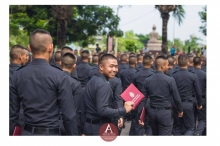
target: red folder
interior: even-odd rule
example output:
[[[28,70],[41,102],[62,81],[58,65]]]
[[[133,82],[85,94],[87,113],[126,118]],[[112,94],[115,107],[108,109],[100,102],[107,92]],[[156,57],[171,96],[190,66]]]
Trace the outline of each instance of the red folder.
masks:
[[[145,118],[145,108],[143,107],[140,117],[141,122],[144,122]]]
[[[124,92],[120,95],[123,99],[125,101],[132,101],[134,102],[133,109],[135,109],[140,102],[144,97],[144,95],[131,83]]]
[[[13,134],[13,136],[17,136],[21,135],[21,133],[22,129],[20,128],[21,127],[15,126]]]

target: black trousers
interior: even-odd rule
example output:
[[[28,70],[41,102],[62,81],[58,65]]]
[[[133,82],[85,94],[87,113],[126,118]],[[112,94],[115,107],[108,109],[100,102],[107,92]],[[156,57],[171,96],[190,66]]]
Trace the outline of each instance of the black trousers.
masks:
[[[152,130],[152,135],[171,135],[173,126],[172,114],[171,109],[165,110],[166,109],[162,109],[156,110],[158,109],[149,108],[149,112],[148,112],[150,123]]]
[[[194,115],[194,106],[193,102],[185,101],[183,102],[182,103],[183,113],[183,117],[179,118],[178,115],[178,113],[176,109],[174,109],[174,120],[173,131],[173,135],[181,135],[183,133],[185,135],[193,135],[194,131],[195,122],[194,119],[195,118]]]
[[[203,131],[205,130],[206,124],[206,100],[207,99],[203,98],[202,103],[202,109],[201,110],[197,110],[198,116],[198,125],[196,130],[195,131],[196,134],[203,135]]]

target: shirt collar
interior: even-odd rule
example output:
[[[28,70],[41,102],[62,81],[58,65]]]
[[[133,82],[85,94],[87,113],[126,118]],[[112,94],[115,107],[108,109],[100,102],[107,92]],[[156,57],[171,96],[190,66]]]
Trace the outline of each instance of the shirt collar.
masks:
[[[20,64],[10,63],[9,66],[12,67],[21,67],[21,65]]]
[[[38,58],[34,58],[31,63],[32,64],[49,64],[49,62],[45,59]]]

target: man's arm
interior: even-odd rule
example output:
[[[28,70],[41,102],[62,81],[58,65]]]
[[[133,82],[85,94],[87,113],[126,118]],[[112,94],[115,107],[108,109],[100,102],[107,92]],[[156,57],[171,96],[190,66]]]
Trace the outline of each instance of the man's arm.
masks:
[[[198,106],[202,106],[202,92],[200,87],[198,78],[196,74],[195,75],[195,79],[193,83],[194,88],[196,93],[197,103],[198,101]]]
[[[76,111],[75,111],[73,98],[72,93],[71,85],[68,80],[68,76],[65,74],[64,74],[60,77],[58,85],[58,100],[60,109],[62,113],[63,119],[63,123],[67,134],[70,135],[78,135],[77,122],[75,118]]]
[[[182,106],[181,103],[181,99],[179,95],[178,89],[177,88],[176,83],[173,77],[171,77],[170,89],[172,97],[173,97],[173,100],[177,108],[179,113],[183,112]]]
[[[16,77],[12,78],[14,77],[10,77],[9,81],[10,95],[9,94],[10,101],[9,105],[11,106],[9,106],[10,110],[9,108],[10,116],[10,122],[9,124],[10,128],[9,135],[13,135],[13,132],[17,122],[18,122],[19,113],[20,109],[20,102],[17,91],[15,84],[15,81]],[[14,75],[15,77],[15,72]]]

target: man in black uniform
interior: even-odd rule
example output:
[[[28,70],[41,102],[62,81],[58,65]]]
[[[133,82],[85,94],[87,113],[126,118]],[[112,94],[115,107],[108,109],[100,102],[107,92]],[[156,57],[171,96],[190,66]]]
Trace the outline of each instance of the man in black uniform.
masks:
[[[118,67],[118,74],[117,72],[116,77],[120,78],[120,73],[123,69],[127,69],[129,67],[127,63],[128,61],[128,56],[126,54],[122,54],[120,57],[120,63]]]
[[[24,120],[25,124],[22,131],[22,135],[60,135],[59,120],[59,111],[61,110],[62,113],[64,126],[67,134],[70,135],[74,135],[78,132],[75,125],[76,125],[74,117],[75,117],[73,100],[71,86],[69,82],[68,77],[65,72],[58,68],[49,64],[53,51],[53,47],[52,38],[48,32],[42,29],[38,29],[33,31],[30,37],[30,45],[27,47],[33,52],[33,59],[32,63],[24,67],[18,69],[13,75],[10,81],[10,135],[12,135],[16,123],[18,119],[18,114],[20,107],[20,103],[21,101],[24,111]]]
[[[150,107],[147,112],[149,117],[150,123],[152,130],[152,134],[155,135],[171,135],[172,131],[173,122],[172,121],[172,114],[170,106],[171,106],[171,99],[172,97],[178,109],[179,114],[178,112],[179,117],[183,117],[183,113],[179,94],[176,85],[175,80],[171,77],[163,73],[166,73],[168,69],[168,59],[164,56],[158,56],[155,61],[156,71],[157,69],[156,73],[149,77],[145,79],[144,84],[142,91],[142,92],[147,100],[148,96],[150,99]]]
[[[92,59],[92,63],[91,70],[89,72],[89,79],[90,79],[97,73],[99,69],[98,68],[98,62],[99,58],[98,55],[93,55]]]
[[[200,86],[202,93],[202,109],[197,111],[198,113],[198,125],[196,130],[195,131],[195,135],[202,135],[202,133],[206,126],[206,74],[205,72],[201,70],[201,59],[200,57],[196,57],[193,59],[194,67],[194,71],[198,78],[200,85]]]
[[[198,104],[197,103],[197,108],[200,109],[202,108],[202,95],[197,76],[193,73],[188,71],[187,69],[189,60],[187,55],[180,55],[178,59],[178,63],[180,68],[179,71],[173,73],[173,75],[172,75],[176,82],[177,87],[180,95],[184,113],[183,118],[179,119],[178,118],[174,118],[174,123],[173,134],[176,135],[181,135],[182,131],[182,127],[184,129],[183,133],[185,134],[183,135],[193,135],[194,131],[194,118],[193,99],[192,94],[193,96],[193,90],[195,90],[197,100]]]
[[[78,131],[79,135],[82,135],[81,116],[81,106],[82,100],[81,85],[77,78],[73,77],[71,77],[71,74],[74,69],[76,65],[76,60],[75,56],[71,53],[67,52],[62,57],[61,66],[63,71],[65,71],[68,76],[71,86],[72,90],[72,94],[73,98],[75,111],[72,112],[76,112],[76,116]]]
[[[142,54],[138,54],[137,57],[137,63],[136,70],[139,71],[143,69],[143,55]]]
[[[89,64],[89,51],[87,50],[83,50],[81,54],[81,58],[82,62],[76,67],[76,69],[79,81],[81,82],[81,87],[84,88],[85,88],[86,85],[89,80],[89,71],[91,70],[91,66]]]
[[[138,117],[141,113],[143,107],[145,107],[147,110],[148,108],[147,102],[143,99],[136,108],[136,109],[131,112],[132,116],[132,121],[130,130],[129,135],[143,135],[146,128],[146,133],[147,135],[151,135],[152,133],[151,126],[150,128],[148,116],[146,116],[145,125],[145,127],[140,126],[138,122],[138,119],[139,121],[140,117]],[[150,55],[145,55],[143,58],[143,69],[135,74],[132,82],[137,88],[140,92],[142,89],[144,84],[144,80],[148,77],[154,74],[155,73],[151,71],[151,67],[153,63],[153,59],[152,58]],[[146,105],[143,104],[146,103]]]
[[[28,53],[28,52],[23,46],[19,45],[14,45],[10,50],[10,59],[11,63],[9,65],[9,78],[11,78],[13,74],[19,67],[23,66],[27,63],[29,58]],[[18,123],[15,125],[17,125],[22,128],[23,128],[24,122],[24,117],[23,110],[24,109],[20,108],[19,117]]]
[[[204,56],[202,63],[203,61],[201,69],[205,72],[206,72],[206,58]]]
[[[124,91],[132,82],[133,77],[134,75],[137,71],[135,68],[137,63],[137,59],[136,56],[130,56],[129,59],[129,68],[122,70],[120,74],[120,78],[122,82],[122,91]]]
[[[102,57],[99,61],[99,73],[95,75],[92,79],[90,79],[86,86],[85,91],[84,93],[83,91],[83,98],[84,100],[82,108],[82,112],[84,113],[85,117],[84,134],[87,135],[99,135],[99,131],[101,126],[106,123],[111,123],[111,118],[124,116],[124,115],[132,110],[133,102],[125,102],[124,107],[116,109],[110,108],[109,105],[110,98],[112,97],[112,90],[109,81],[110,78],[114,78],[118,70],[118,66],[116,57],[110,54],[107,54],[102,56]]]
[[[12,75],[14,72],[15,71],[20,67],[26,64],[28,60],[29,56],[28,57],[28,52],[23,46],[19,45],[14,45],[10,50],[10,57],[9,72],[10,73],[9,76],[13,76]]]

